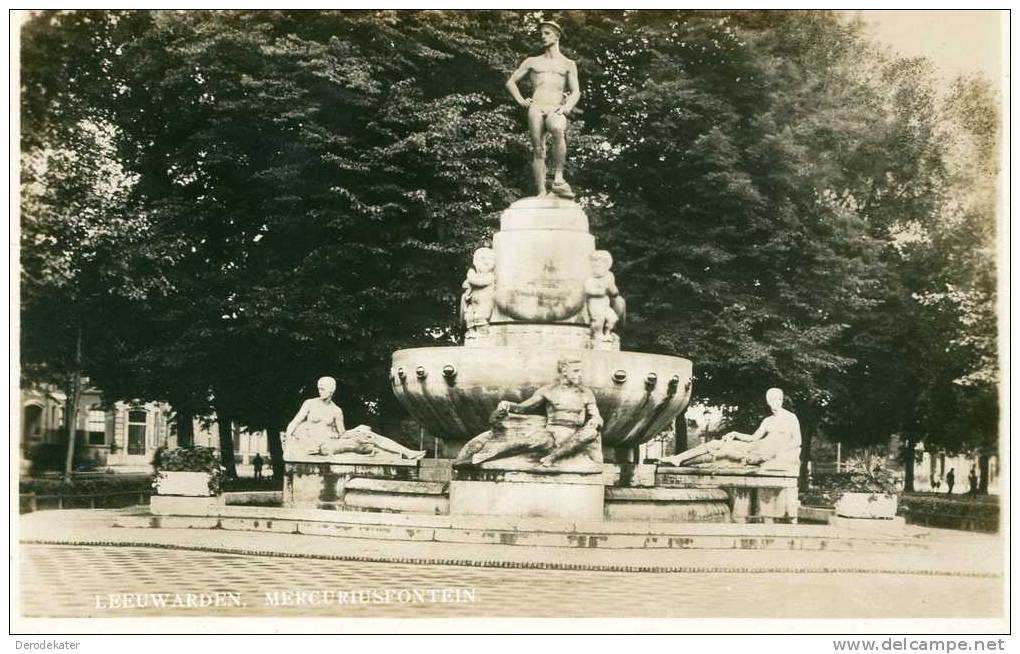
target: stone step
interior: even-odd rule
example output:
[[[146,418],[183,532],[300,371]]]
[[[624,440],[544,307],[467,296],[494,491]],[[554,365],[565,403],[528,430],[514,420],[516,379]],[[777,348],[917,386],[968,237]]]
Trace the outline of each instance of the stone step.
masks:
[[[448,483],[432,481],[408,481],[362,478],[353,478],[345,484],[344,489],[347,494],[353,491],[371,492],[385,494],[439,495],[447,493]]]
[[[344,486],[343,507],[359,511],[368,511],[405,513],[444,514],[449,513],[448,483],[439,481],[404,481],[362,478],[352,478]]]
[[[714,488],[625,488],[607,487],[605,491],[605,500],[621,502],[671,502],[728,501],[729,497],[725,490]]]
[[[545,547],[622,549],[660,549],[885,551],[928,547],[923,538],[840,529],[828,526],[697,523],[692,524],[581,522],[529,519],[490,518],[479,516],[431,516],[333,511],[291,511],[253,507],[222,506],[203,515],[118,516],[114,523],[120,527],[182,529],[221,529],[235,531],[268,532],[399,541],[417,541]]]

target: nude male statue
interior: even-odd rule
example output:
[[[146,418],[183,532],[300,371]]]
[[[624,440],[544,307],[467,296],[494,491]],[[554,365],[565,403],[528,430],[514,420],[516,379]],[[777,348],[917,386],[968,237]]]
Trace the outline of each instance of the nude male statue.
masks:
[[[551,135],[553,139],[553,165],[554,177],[551,189],[555,195],[568,199],[574,198],[574,194],[562,175],[566,156],[566,143],[567,115],[573,110],[580,98],[579,82],[576,63],[562,55],[558,46],[563,30],[553,21],[545,21],[540,24],[540,34],[544,50],[543,54],[526,59],[507,81],[506,87],[517,103],[528,110],[528,121],[533,157],[532,165],[537,197],[549,195],[546,188],[546,136]],[[534,91],[531,99],[524,98],[517,84],[525,75],[529,75]]]
[[[582,383],[581,361],[567,357],[557,362],[558,381],[542,387],[520,404],[502,400],[490,420],[496,424],[509,414],[525,414],[543,410],[546,416],[545,424],[532,432],[512,437],[495,429],[476,436],[463,447],[454,465],[480,464],[485,461],[520,454],[528,454],[538,458],[538,463],[545,468],[552,468],[557,461],[582,452],[594,463],[602,463],[600,432],[603,424],[593,392]]]

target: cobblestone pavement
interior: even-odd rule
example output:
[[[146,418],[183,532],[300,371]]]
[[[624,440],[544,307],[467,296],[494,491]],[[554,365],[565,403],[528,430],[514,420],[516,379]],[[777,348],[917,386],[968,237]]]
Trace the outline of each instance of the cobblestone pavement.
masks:
[[[322,560],[129,547],[29,545],[19,547],[22,617],[109,617],[198,616],[390,618],[543,617],[898,618],[929,617],[981,618],[1002,616],[1002,578],[906,574],[814,573],[633,573],[555,570],[538,570]]]
[[[124,512],[96,510],[42,511],[22,516],[16,525],[22,542],[39,544],[110,545],[210,551],[223,554],[266,555],[372,562],[493,567],[579,569],[587,570],[702,573],[901,573],[999,577],[1004,569],[1002,539],[994,535],[929,529],[926,549],[911,548],[877,552],[867,551],[783,550],[631,549],[542,547],[352,538],[214,529],[133,528],[113,527],[114,518]]]

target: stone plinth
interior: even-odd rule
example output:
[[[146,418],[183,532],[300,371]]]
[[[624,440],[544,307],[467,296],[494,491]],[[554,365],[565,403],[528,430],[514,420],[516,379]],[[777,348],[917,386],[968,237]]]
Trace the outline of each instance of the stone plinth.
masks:
[[[845,492],[835,504],[835,514],[840,517],[859,519],[891,519],[896,516],[897,508],[897,498],[895,494],[855,492]]]
[[[605,516],[607,520],[624,521],[676,522],[731,522],[729,494],[721,488],[618,488],[610,487],[605,489]]]
[[[851,518],[834,515],[829,520],[829,525],[836,528],[884,534],[901,535],[906,531],[906,522],[903,516],[894,516],[890,518]]]
[[[509,347],[583,350],[588,348],[591,343],[590,328],[585,325],[526,323],[520,322],[490,324],[486,333],[465,340],[464,348],[499,347]]]
[[[562,473],[549,474],[476,468],[455,470],[450,486],[450,513],[456,515],[496,515],[550,518],[583,518],[602,519],[604,512],[604,489],[601,473]]]
[[[361,463],[342,463],[326,461],[307,461],[286,462],[283,496],[284,506],[294,508],[342,508],[346,483],[354,478],[412,481],[420,481],[421,472],[417,461],[395,460],[385,464]],[[320,459],[328,459],[331,457],[316,457]]]
[[[159,495],[170,496],[207,497],[211,495],[209,484],[212,476],[209,472],[193,471],[160,471],[155,474]]]
[[[733,521],[738,522],[758,521],[771,522],[776,520],[796,522],[798,518],[799,501],[798,492],[798,477],[779,472],[751,471],[714,472],[697,468],[675,467],[659,467],[656,474],[656,486],[662,488],[695,488],[708,489],[713,488],[725,490],[729,497]]]
[[[435,481],[401,481],[381,479],[352,478],[345,484],[343,498],[344,508],[370,511],[431,514],[436,515],[447,514],[449,510],[447,483]]]
[[[418,461],[418,472],[419,478],[423,481],[434,481],[449,482],[452,478],[453,469],[452,467],[453,459],[449,458],[425,458]]]
[[[225,504],[223,496],[203,496],[153,495],[150,499],[149,509],[152,514],[159,516],[182,515],[204,515],[215,512]]]

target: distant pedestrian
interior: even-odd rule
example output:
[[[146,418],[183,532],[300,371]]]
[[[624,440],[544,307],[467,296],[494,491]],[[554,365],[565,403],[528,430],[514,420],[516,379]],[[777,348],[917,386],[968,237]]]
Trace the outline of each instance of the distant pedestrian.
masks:
[[[976,468],[972,466],[968,477],[969,487],[969,494],[973,495],[977,494],[978,479],[976,471]]]
[[[262,473],[264,462],[262,458],[260,453],[256,453],[256,454],[253,460],[254,474],[254,479],[259,480],[263,478]]]
[[[931,485],[933,492],[939,492],[941,485],[941,477],[936,474],[932,480]]]
[[[952,494],[955,483],[955,472],[953,468],[951,468],[946,475],[947,493]]]

